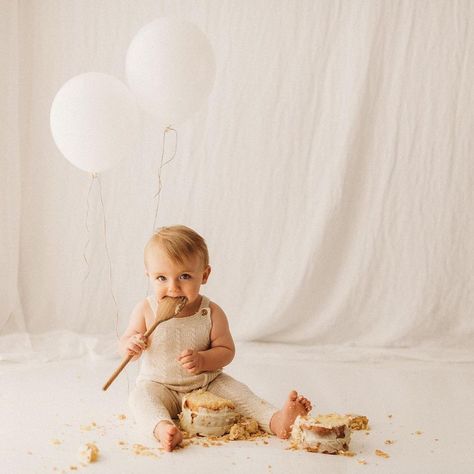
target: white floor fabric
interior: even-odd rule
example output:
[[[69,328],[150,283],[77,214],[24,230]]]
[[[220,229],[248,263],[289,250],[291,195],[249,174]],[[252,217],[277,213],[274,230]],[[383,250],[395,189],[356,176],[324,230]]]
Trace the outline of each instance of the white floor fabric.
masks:
[[[311,355],[311,351],[306,351],[305,356],[290,346],[258,345],[247,344],[239,348],[239,355],[227,369],[228,373],[249,385],[255,392],[278,406],[282,404],[288,392],[294,388],[313,400],[313,413],[352,412],[369,416],[371,430],[367,432],[354,432],[351,445],[354,457],[335,456],[288,450],[288,442],[272,437],[266,445],[263,440],[231,442],[218,446],[192,445],[172,453],[161,452],[150,440],[138,433],[130,416],[126,401],[128,391],[134,382],[136,366],[129,368],[105,393],[100,388],[118,363],[116,359],[77,359],[62,361],[0,364],[0,472],[13,474],[74,472],[121,473],[177,472],[236,473],[312,473],[319,472],[342,473],[354,472],[369,473],[474,473],[470,441],[474,417],[474,363],[467,357],[454,362],[435,360],[421,360],[380,352],[344,362],[343,357],[328,353],[326,358]],[[99,462],[84,467],[77,459],[78,447],[87,442],[96,442],[101,452]],[[135,455],[132,448],[134,443],[149,446],[154,456]],[[375,455],[377,448],[389,454],[389,459]],[[385,440],[393,440],[394,444],[385,444]],[[119,414],[125,414],[128,418],[120,419]]]

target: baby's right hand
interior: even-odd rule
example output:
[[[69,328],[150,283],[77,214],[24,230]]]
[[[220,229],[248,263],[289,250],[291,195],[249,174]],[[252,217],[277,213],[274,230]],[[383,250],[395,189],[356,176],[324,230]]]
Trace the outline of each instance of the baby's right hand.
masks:
[[[128,356],[133,356],[134,359],[139,358],[143,350],[147,349],[147,338],[143,334],[137,333],[129,338],[127,342],[126,351]]]

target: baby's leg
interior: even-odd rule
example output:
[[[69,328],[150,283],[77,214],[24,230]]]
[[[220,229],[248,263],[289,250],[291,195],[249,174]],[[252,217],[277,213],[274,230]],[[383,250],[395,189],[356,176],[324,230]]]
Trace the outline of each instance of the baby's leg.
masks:
[[[208,391],[216,395],[233,401],[236,407],[236,411],[244,416],[254,418],[259,424],[262,429],[271,434],[270,421],[272,417],[278,410],[278,409],[252,392],[248,386],[236,380],[225,373],[221,373],[211,382],[207,388]]]
[[[288,438],[291,428],[291,426],[298,415],[307,415],[312,409],[311,402],[304,397],[298,395],[296,391],[291,391],[284,405],[280,410],[256,395],[245,385],[222,372],[214,381],[209,384],[207,390],[221,397],[232,400],[235,404],[238,412],[245,416],[254,418],[265,431],[269,433],[274,434],[281,438]]]
[[[156,382],[143,380],[138,382],[135,388],[130,395],[129,403],[137,424],[149,434],[153,433],[154,437],[159,440],[164,449],[171,452],[182,440],[182,434],[172,421],[172,417],[175,417],[180,410],[180,400],[176,394],[165,386]]]

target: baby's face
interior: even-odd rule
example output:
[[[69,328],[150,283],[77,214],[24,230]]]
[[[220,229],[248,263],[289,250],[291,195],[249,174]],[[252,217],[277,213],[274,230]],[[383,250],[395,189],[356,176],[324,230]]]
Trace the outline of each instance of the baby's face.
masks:
[[[159,302],[164,296],[176,297],[185,296],[188,300],[188,307],[199,298],[200,285],[206,283],[210,272],[210,267],[203,268],[202,260],[197,255],[187,260],[182,264],[172,261],[163,251],[156,251],[147,257],[147,273],[153,286],[154,292]]]

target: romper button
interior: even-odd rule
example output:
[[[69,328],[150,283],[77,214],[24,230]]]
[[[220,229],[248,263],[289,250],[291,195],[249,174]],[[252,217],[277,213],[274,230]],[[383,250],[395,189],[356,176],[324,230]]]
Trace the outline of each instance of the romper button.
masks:
[[[202,315],[207,315],[207,310],[205,309],[202,310]]]

